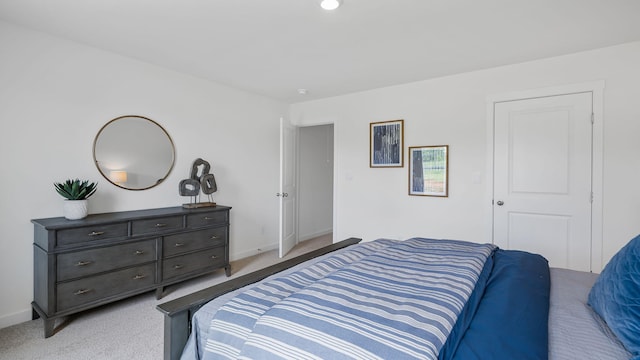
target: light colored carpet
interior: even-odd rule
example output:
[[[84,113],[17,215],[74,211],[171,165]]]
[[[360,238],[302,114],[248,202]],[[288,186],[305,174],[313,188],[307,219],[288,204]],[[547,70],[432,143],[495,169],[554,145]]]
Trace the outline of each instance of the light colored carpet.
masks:
[[[128,360],[163,359],[163,315],[156,309],[156,305],[213,285],[228,279],[222,269],[215,273],[166,288],[164,298],[156,301],[154,292],[150,292],[74,315],[57,328],[55,336],[45,339],[43,335],[43,321],[39,319],[0,329],[0,359],[23,360],[59,360],[90,359],[96,360],[107,359]],[[301,242],[283,259],[278,259],[277,250],[267,252],[248,258],[232,262],[232,278],[233,278],[332,243],[332,234],[317,238]]]

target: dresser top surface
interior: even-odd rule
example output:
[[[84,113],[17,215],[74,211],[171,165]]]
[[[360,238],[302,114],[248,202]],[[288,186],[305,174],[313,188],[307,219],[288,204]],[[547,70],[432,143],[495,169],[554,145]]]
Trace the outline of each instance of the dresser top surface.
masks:
[[[134,220],[166,216],[178,216],[219,211],[228,211],[231,207],[220,205],[213,207],[206,207],[194,209],[186,209],[180,206],[172,207],[128,211],[91,214],[80,220],[69,220],[63,217],[57,217],[37,219],[32,219],[31,222],[47,229],[69,228],[86,226],[96,224],[113,222]]]

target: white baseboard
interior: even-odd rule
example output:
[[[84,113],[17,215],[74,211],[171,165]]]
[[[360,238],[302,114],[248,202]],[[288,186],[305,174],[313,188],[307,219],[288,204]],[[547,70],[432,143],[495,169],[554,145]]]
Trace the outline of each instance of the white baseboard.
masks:
[[[262,253],[273,250],[277,250],[279,248],[279,244],[278,243],[274,243],[266,246],[246,251],[240,253],[230,254],[230,261],[234,261]]]
[[[333,232],[333,230],[334,229],[330,228],[328,229],[311,234],[300,235],[298,241],[300,242],[312,239],[318,237],[323,236],[329,234]]]
[[[279,243],[274,243],[262,247],[234,254],[230,254],[230,261],[234,261],[269,251],[279,249]],[[307,234],[299,237],[298,242],[309,240],[317,237],[322,236],[329,234],[333,232],[332,228],[326,230],[314,233],[315,234]]]
[[[0,316],[0,329],[32,320],[32,309],[30,308],[16,313]]]

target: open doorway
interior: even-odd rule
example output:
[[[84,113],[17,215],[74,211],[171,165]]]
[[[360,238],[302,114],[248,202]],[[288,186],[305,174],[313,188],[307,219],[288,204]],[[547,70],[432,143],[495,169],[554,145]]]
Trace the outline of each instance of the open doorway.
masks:
[[[313,243],[317,243],[318,247],[332,243],[333,232],[334,150],[334,124],[299,127],[298,139],[297,174],[298,243],[305,242],[305,247],[315,247]]]

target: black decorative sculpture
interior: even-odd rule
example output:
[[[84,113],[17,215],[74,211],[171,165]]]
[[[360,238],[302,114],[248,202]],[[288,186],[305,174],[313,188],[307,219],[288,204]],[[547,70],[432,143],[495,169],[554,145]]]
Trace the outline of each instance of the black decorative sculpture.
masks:
[[[206,161],[198,157],[194,162],[191,169],[190,178],[182,180],[179,184],[179,194],[182,196],[190,196],[190,203],[183,205],[184,208],[189,208],[212,207],[216,206],[211,194],[217,191],[217,186],[214,175],[210,173],[210,164]],[[208,202],[198,202],[200,191],[201,191],[208,196]]]

